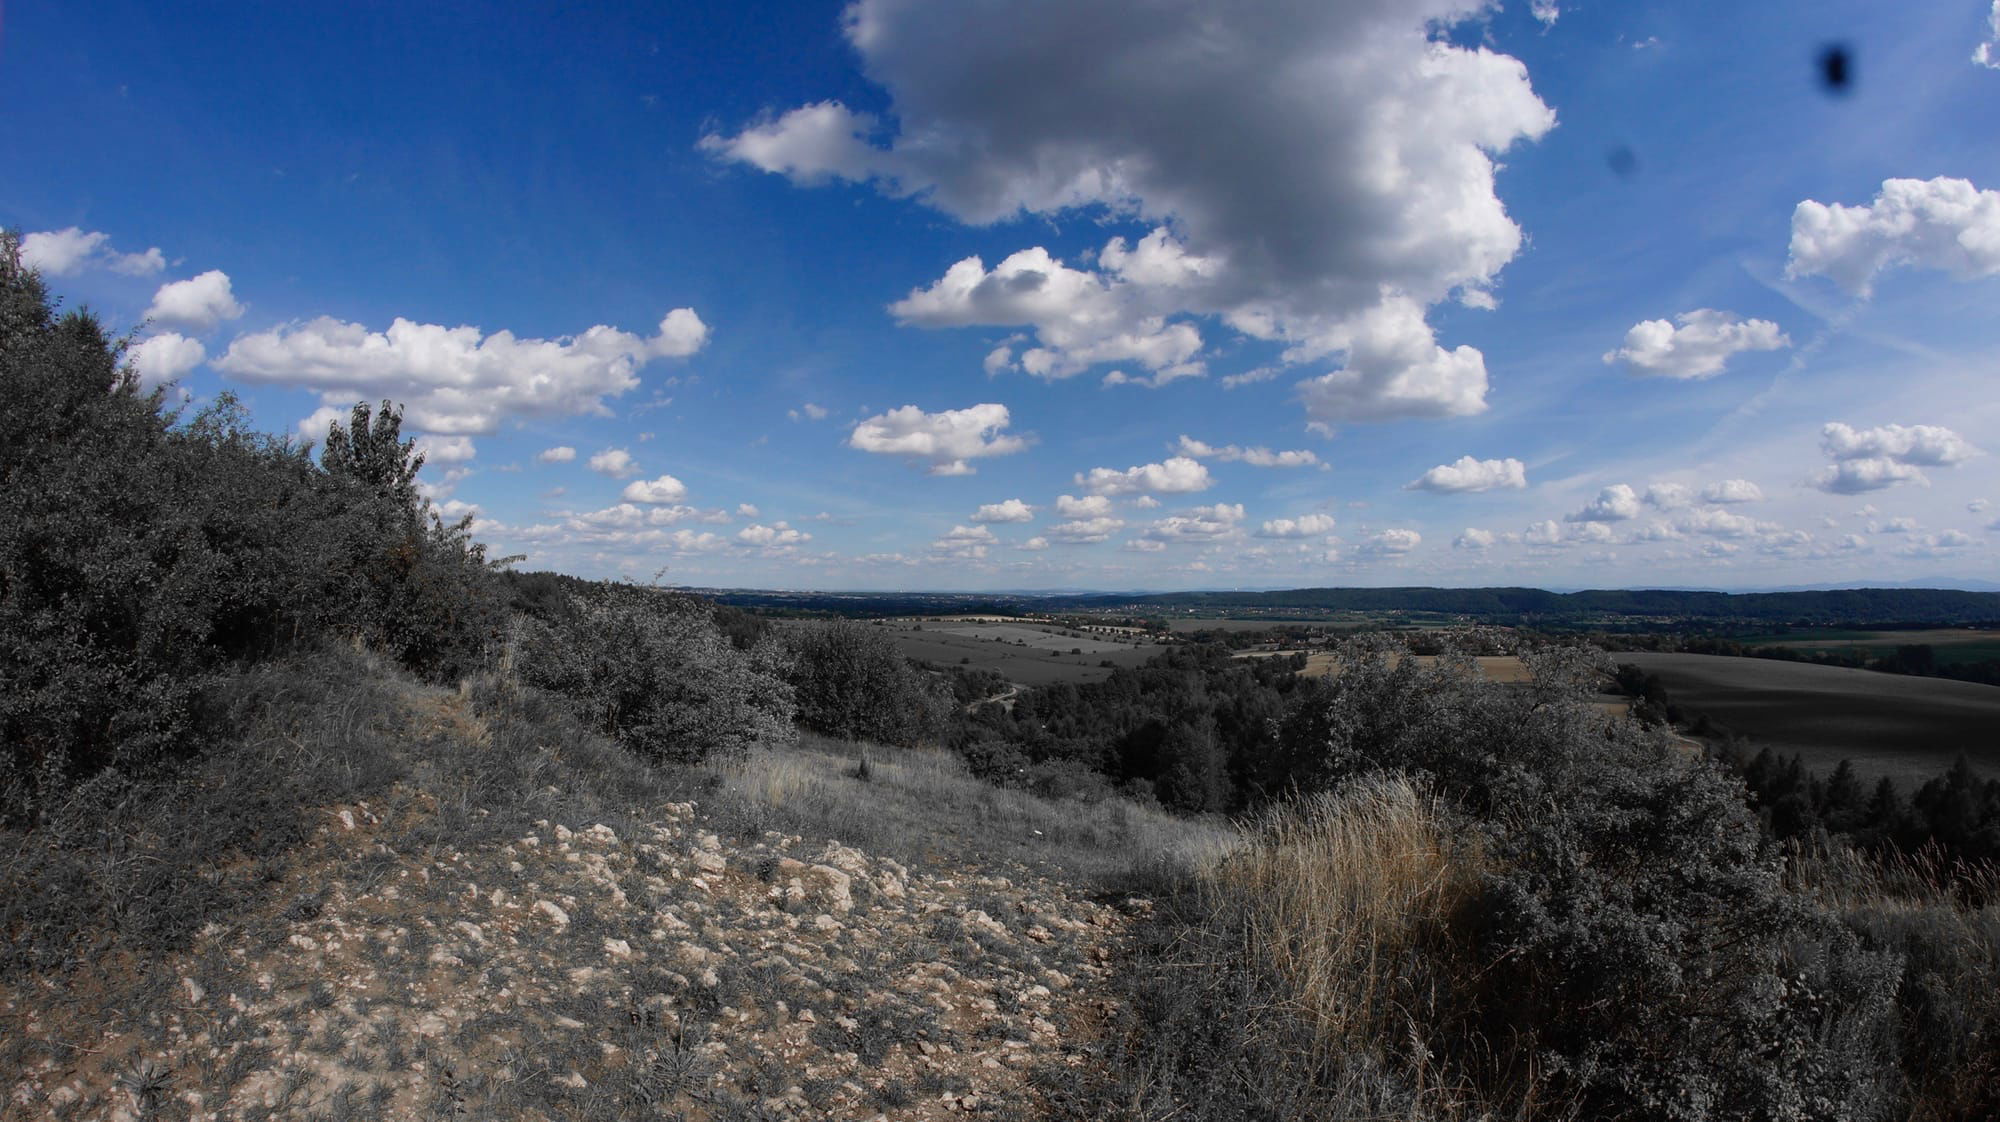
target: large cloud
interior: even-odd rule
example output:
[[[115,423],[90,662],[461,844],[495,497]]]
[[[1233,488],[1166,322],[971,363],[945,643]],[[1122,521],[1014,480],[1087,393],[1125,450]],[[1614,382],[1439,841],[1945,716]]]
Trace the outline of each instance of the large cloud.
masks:
[[[1721,373],[1731,355],[1746,351],[1779,349],[1791,342],[1773,321],[1737,318],[1730,313],[1704,308],[1681,314],[1678,328],[1665,320],[1646,320],[1629,329],[1622,347],[1602,356],[1606,364],[1621,362],[1637,373],[1685,380],[1702,379]]]
[[[1968,180],[1940,177],[1929,180],[1888,179],[1870,206],[1825,205],[1809,199],[1798,204],[1793,215],[1788,272],[1791,276],[1824,275],[1852,294],[1867,297],[1876,274],[1889,267],[1907,265],[1944,271],[1961,280],[2000,274],[2000,191],[1979,190]]]
[[[93,266],[132,276],[154,275],[164,270],[167,262],[157,246],[140,253],[119,253],[109,245],[109,235],[72,226],[58,231],[30,232],[21,239],[22,264],[47,276],[69,276]]]
[[[248,382],[302,386],[318,391],[329,407],[382,396],[404,402],[409,424],[432,432],[474,434],[494,432],[504,416],[610,415],[604,400],[637,387],[636,369],[655,358],[688,356],[706,344],[708,329],[690,308],[669,312],[651,339],[599,324],[574,337],[520,339],[504,329],[488,335],[472,325],[453,328],[396,318],[386,332],[372,332],[360,324],[324,317],[239,337],[214,367]]]
[[[811,183],[835,178],[871,182],[890,195],[914,197],[969,224],[1092,208],[1152,227],[1137,244],[1113,238],[1090,268],[1061,265],[1039,246],[1022,250],[991,270],[970,258],[895,307],[904,321],[934,326],[975,323],[1032,326],[1037,344],[1017,360],[1003,354],[993,364],[1056,377],[1113,357],[1168,368],[1194,361],[1201,337],[1182,317],[1216,315],[1244,334],[1292,343],[1291,362],[1326,355],[1371,335],[1356,320],[1390,300],[1410,300],[1419,324],[1425,308],[1456,293],[1478,304],[1522,239],[1495,193],[1493,155],[1553,127],[1553,113],[1535,96],[1522,63],[1487,49],[1452,45],[1444,32],[1487,13],[1485,0],[1270,0],[1232,5],[1224,18],[1208,6],[1133,0],[1030,0],[1009,4],[910,0],[861,0],[847,8],[846,33],[870,77],[887,90],[891,120],[821,101],[701,143],[711,154]],[[1485,386],[1477,351],[1442,352],[1433,344],[1415,355],[1418,382],[1444,382],[1441,404],[1394,393],[1400,370],[1362,371],[1358,384],[1326,401],[1316,420],[1462,413]]]
[[[971,459],[1016,453],[1028,447],[1025,438],[1002,433],[1012,421],[1007,406],[995,403],[982,403],[963,409],[928,413],[911,404],[859,422],[847,441],[852,448],[872,453],[901,456],[926,466],[930,475],[972,475]]]
[[[230,278],[221,270],[210,270],[192,278],[163,285],[156,293],[145,317],[157,325],[185,327],[201,333],[211,330],[222,321],[241,317],[245,309],[234,297]]]
[[[1481,492],[1502,488],[1519,489],[1527,487],[1524,462],[1514,458],[1478,460],[1468,454],[1452,464],[1435,466],[1404,487],[1409,490],[1425,490],[1444,493]]]
[[[1190,493],[1208,489],[1213,481],[1205,465],[1184,456],[1176,456],[1162,462],[1135,466],[1122,471],[1101,467],[1075,476],[1075,482],[1091,495],[1104,496],[1150,493]]]

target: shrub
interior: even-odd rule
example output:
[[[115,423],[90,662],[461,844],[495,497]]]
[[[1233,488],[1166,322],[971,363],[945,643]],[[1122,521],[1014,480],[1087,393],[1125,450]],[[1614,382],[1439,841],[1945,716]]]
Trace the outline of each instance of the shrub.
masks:
[[[911,665],[889,637],[854,622],[811,623],[784,630],[784,642],[792,660],[789,678],[795,690],[800,724],[825,735],[908,747],[937,741],[943,734],[955,709],[950,684]]]
[[[517,635],[516,668],[524,682],[567,698],[587,723],[648,759],[694,763],[714,756],[740,754],[756,743],[787,743],[795,740],[793,691],[784,677],[784,652],[768,641],[746,652],[736,648],[715,624],[706,604],[651,589],[599,584],[571,599],[568,611],[548,620],[524,617]]]

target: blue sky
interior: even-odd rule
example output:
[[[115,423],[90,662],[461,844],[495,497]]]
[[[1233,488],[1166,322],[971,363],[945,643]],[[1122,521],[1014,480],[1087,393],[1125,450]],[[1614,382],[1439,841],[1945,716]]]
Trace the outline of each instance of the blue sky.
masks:
[[[59,295],[136,334],[134,365],[197,403],[233,389],[262,428],[315,438],[357,398],[406,402],[406,430],[425,434],[432,499],[529,567],[713,586],[972,589],[1252,587],[1347,584],[1737,587],[1991,577],[2000,548],[2000,147],[2000,4],[1479,2],[1403,0],[861,3],[596,6],[9,4],[0,22],[0,213]],[[1830,93],[1815,61],[1831,42],[1849,46],[1854,82]]]

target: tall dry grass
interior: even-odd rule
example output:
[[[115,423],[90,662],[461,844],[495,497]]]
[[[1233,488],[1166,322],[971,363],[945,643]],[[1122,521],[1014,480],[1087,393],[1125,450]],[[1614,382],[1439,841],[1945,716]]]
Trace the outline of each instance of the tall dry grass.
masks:
[[[1196,877],[1199,908],[1222,945],[1260,977],[1268,1005],[1260,1018],[1281,1029],[1272,1040],[1304,1081],[1328,1088],[1354,1106],[1393,1100],[1402,1104],[1393,1115],[1418,1119],[1484,1116],[1469,1082],[1450,1070],[1448,1058],[1463,1051],[1461,1017],[1473,967],[1465,913],[1480,891],[1481,853],[1469,837],[1451,828],[1439,802],[1398,776],[1362,783],[1271,810],[1245,826],[1245,847]],[[1357,1077],[1377,1085],[1356,1087]]]

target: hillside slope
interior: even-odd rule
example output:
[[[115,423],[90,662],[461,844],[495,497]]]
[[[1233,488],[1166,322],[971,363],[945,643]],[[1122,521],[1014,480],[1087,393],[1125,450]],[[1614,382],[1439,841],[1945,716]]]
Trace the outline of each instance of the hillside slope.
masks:
[[[402,776],[372,796],[310,808],[318,827],[242,905],[213,916],[179,950],[154,958],[118,954],[0,986],[5,1118],[933,1118],[972,1110],[1012,1118],[1037,1111],[1030,1073],[1042,1065],[1077,1065],[1113,999],[1104,977],[1133,916],[1150,906],[1063,872],[1034,847],[1056,831],[1033,826],[1110,814],[1112,809],[1048,805],[888,760],[855,778],[825,749],[761,757],[730,771],[675,776],[605,775],[615,748],[550,741],[573,733],[503,696],[455,695],[396,678]],[[966,833],[1007,860],[932,853],[919,832],[901,860],[807,833],[757,828],[869,807],[878,836],[908,805],[945,806],[951,781],[988,810]],[[661,800],[670,781],[705,797]],[[1116,808],[1135,852],[1132,810]]]

